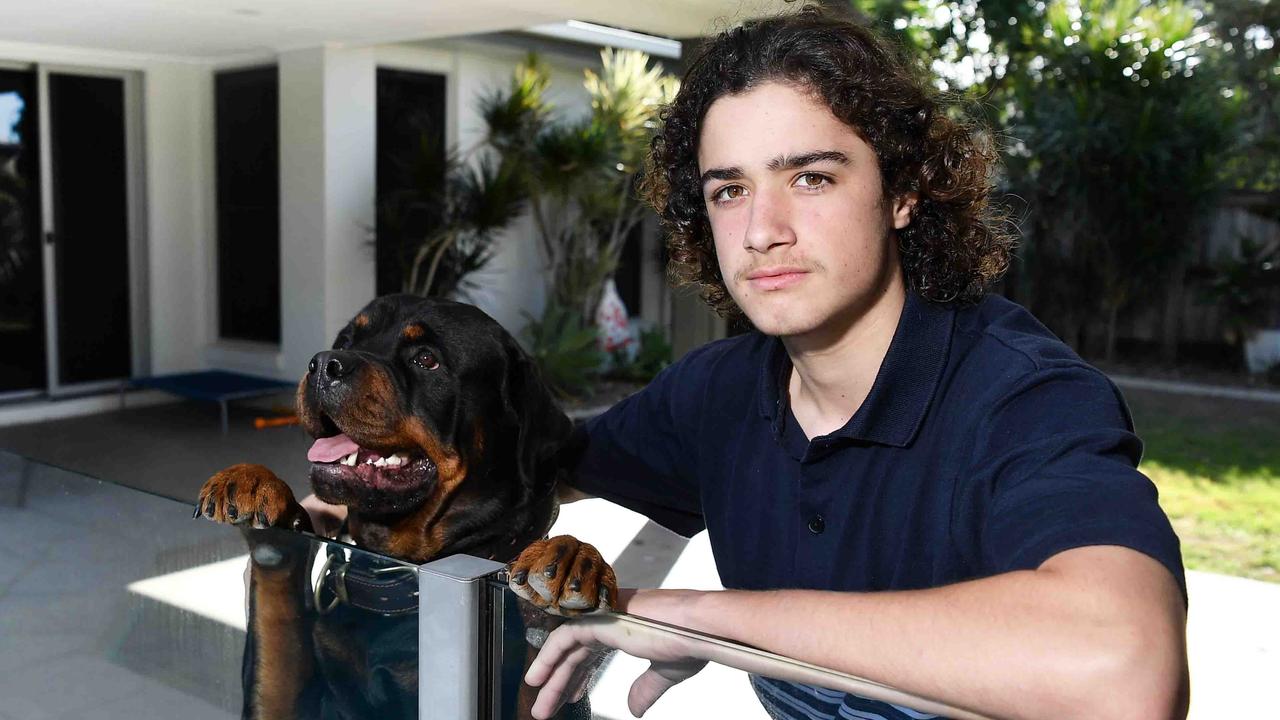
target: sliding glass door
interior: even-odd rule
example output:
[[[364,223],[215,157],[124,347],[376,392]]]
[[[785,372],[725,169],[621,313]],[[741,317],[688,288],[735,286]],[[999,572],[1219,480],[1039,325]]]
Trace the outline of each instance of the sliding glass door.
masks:
[[[42,68],[0,70],[0,398],[42,394],[57,395],[113,386],[133,372],[139,348],[141,242],[136,207],[139,171],[132,112],[135,78],[126,74]]]

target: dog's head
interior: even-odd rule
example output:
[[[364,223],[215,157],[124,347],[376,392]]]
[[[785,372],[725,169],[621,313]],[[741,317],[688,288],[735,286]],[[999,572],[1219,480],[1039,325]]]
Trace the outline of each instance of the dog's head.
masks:
[[[401,515],[464,490],[479,501],[504,506],[521,504],[533,493],[543,494],[554,480],[538,469],[571,432],[571,423],[553,401],[527,355],[497,322],[473,306],[437,299],[394,294],[373,300],[338,335],[331,350],[316,354],[298,388],[297,407],[302,426],[316,439],[309,453],[312,485],[319,498],[371,516]]]

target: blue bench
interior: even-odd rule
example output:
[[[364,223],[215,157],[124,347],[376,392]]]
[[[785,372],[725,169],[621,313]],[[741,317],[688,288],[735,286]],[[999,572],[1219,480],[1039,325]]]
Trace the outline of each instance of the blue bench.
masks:
[[[293,383],[239,373],[219,370],[209,370],[136,378],[132,378],[121,386],[121,406],[124,406],[124,390],[129,387],[159,390],[194,400],[217,402],[221,409],[222,434],[226,435],[228,431],[228,401],[271,395],[294,390],[297,386]]]

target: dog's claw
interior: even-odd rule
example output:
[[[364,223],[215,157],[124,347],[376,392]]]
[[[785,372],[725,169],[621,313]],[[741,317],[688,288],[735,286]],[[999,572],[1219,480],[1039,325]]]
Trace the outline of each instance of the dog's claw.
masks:
[[[561,536],[534,543],[522,553],[511,566],[508,585],[517,595],[551,615],[570,617],[609,609],[617,591],[616,579],[612,568],[605,562],[596,549],[569,536]]]
[[[298,505],[289,487],[268,469],[259,465],[236,465],[217,473],[206,482],[200,494],[201,503],[197,508],[197,514],[201,513],[213,520],[245,527],[267,528],[277,525],[301,529],[310,530],[305,511]]]

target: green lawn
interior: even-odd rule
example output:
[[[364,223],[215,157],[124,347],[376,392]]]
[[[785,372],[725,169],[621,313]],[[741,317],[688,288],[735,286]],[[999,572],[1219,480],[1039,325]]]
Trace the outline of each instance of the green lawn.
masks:
[[[1147,446],[1141,468],[1159,487],[1161,505],[1169,515],[1181,541],[1186,567],[1280,583],[1280,404],[1226,400],[1125,389],[1137,430]]]

